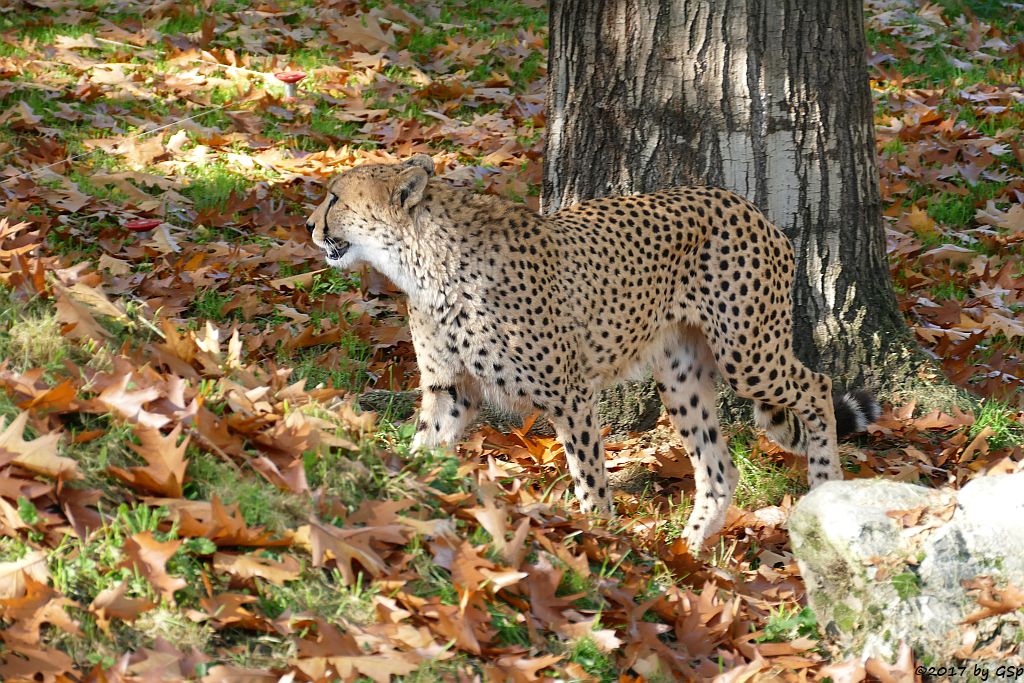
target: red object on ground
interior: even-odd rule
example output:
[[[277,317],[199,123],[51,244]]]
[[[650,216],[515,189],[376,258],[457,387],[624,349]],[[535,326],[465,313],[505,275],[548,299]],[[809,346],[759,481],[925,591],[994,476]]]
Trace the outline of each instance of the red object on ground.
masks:
[[[287,84],[293,84],[298,82],[305,78],[307,74],[301,71],[286,71],[282,72],[278,72],[274,74],[277,79]]]
[[[129,230],[137,232],[142,232],[150,230],[160,225],[163,221],[159,219],[136,219],[124,223],[123,226]]]
[[[285,84],[285,99],[293,99],[297,93],[297,83],[306,77],[306,73],[302,71],[283,71],[274,74],[277,79]]]

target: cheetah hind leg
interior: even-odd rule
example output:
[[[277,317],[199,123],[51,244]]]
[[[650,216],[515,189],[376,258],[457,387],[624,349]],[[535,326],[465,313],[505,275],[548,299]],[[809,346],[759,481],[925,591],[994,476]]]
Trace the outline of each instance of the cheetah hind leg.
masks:
[[[693,465],[695,480],[694,508],[682,535],[693,555],[701,550],[705,540],[724,526],[727,511],[738,481],[738,472],[732,461],[720,430],[716,406],[715,386],[716,366],[712,353],[702,336],[693,331],[686,331],[666,345],[665,350],[654,359],[654,374],[663,401],[674,429],[679,434]]]
[[[792,411],[800,423],[800,427],[792,428],[796,421],[784,416],[780,418],[777,411],[762,411],[776,416],[766,422],[779,422],[773,426],[776,437],[785,440],[779,430],[786,423],[794,431],[805,429],[806,437],[794,433],[788,434],[790,445],[805,449],[808,463],[808,481],[812,488],[826,481],[842,478],[837,439],[837,423],[832,397],[832,380],[826,375],[811,371],[797,359],[788,345],[781,345],[770,351],[777,361],[774,370],[769,377],[737,373],[735,368],[726,368],[725,373],[726,379],[732,385],[738,396]],[[759,424],[766,421],[763,414],[758,418]]]

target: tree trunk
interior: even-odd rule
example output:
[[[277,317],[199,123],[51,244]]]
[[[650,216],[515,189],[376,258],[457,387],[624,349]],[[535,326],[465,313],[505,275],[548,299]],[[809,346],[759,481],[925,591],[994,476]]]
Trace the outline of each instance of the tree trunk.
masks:
[[[845,384],[867,385],[885,391],[916,373],[921,359],[897,308],[887,268],[875,156],[872,102],[868,85],[862,2],[851,0],[552,0],[550,11],[548,117],[542,210],[549,212],[591,197],[642,192],[675,185],[713,185],[728,188],[754,201],[793,240],[798,264],[794,286],[794,349],[803,362]]]

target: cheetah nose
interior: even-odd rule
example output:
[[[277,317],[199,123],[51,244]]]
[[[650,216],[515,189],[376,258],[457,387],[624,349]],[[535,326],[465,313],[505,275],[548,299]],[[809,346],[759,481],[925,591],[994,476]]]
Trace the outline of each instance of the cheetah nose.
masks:
[[[306,229],[311,233],[312,233],[315,227],[314,223],[311,221],[307,221],[305,224]]]

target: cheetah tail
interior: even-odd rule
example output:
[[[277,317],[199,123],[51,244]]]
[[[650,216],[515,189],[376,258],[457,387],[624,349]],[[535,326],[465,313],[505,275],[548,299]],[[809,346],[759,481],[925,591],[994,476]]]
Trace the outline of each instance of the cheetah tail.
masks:
[[[878,401],[868,392],[864,390],[856,390],[840,394],[836,394],[833,398],[837,429],[837,436],[841,438],[847,435],[864,431],[880,416],[881,412]]]
[[[765,433],[767,438],[785,450],[797,454],[806,455],[808,443],[806,427],[792,410],[755,401],[753,406],[755,422]],[[862,389],[833,395],[834,410],[837,426],[837,437],[842,438],[851,434],[863,431],[880,416],[880,408],[876,399],[869,393]]]

